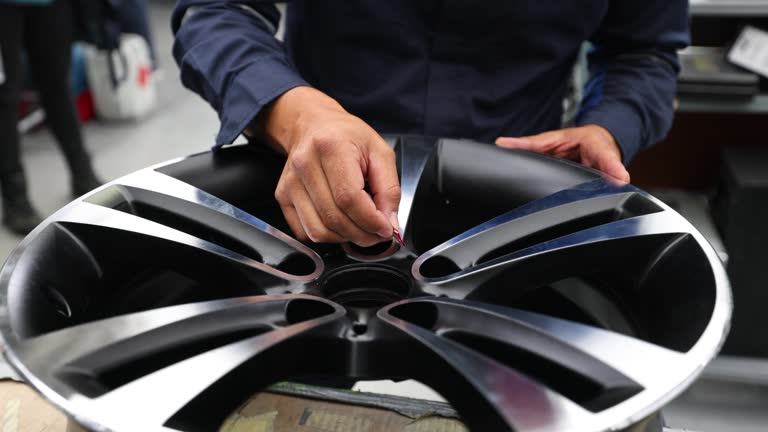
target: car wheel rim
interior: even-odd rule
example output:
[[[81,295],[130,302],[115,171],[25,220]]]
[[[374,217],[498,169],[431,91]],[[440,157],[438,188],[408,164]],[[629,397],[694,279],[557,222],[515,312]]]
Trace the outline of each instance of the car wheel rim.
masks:
[[[470,426],[479,430],[595,431],[628,429],[643,422],[688,386],[717,352],[727,332],[731,308],[730,290],[722,265],[704,238],[684,219],[661,202],[633,186],[617,184],[575,164],[529,153],[462,141],[408,137],[389,140],[397,152],[403,195],[398,214],[407,248],[390,241],[372,248],[331,245],[305,246],[289,236],[272,195],[282,160],[254,146],[241,146],[185,158],[125,176],[69,204],[38,227],[9,258],[0,275],[0,324],[9,360],[29,382],[78,421],[94,430],[212,430],[251,393],[276,381],[314,374],[366,378],[413,377],[436,389],[452,403]]]

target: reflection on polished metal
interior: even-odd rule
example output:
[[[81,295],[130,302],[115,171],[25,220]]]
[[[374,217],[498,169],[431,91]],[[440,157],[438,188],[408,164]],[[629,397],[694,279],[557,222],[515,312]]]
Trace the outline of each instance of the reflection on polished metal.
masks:
[[[228,414],[253,393],[277,381],[319,375],[359,378],[412,377],[434,388],[454,405],[473,431],[661,431],[657,412],[690,384],[717,352],[727,332],[731,309],[730,286],[715,252],[691,225],[663,203],[631,185],[612,184],[592,170],[543,156],[464,141],[406,137],[391,140],[397,153],[403,193],[399,216],[406,248],[393,241],[369,248],[346,245],[303,245],[282,231],[288,229],[272,194],[283,159],[258,147],[234,146],[216,154],[204,153],[143,170],[112,182],[61,209],[26,238],[0,271],[0,328],[9,361],[41,393],[89,429],[101,431],[216,431]]]

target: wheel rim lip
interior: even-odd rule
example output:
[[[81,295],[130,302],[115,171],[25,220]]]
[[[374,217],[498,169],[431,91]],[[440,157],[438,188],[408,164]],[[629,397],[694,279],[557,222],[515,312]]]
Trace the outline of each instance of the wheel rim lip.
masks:
[[[598,413],[601,418],[616,418],[611,421],[605,421],[602,429],[595,430],[621,429],[641,421],[659,410],[688,387],[701,373],[703,369],[717,354],[725,341],[732,315],[733,302],[730,284],[721,261],[712,247],[699,231],[667,205],[646,192],[635,188],[637,192],[680,219],[705,255],[715,281],[715,299],[709,321],[694,345],[684,353],[690,372],[670,387],[666,394],[648,397],[652,402],[640,401],[639,394]],[[59,220],[61,215],[78,205],[83,199],[120,182],[141,171],[152,170],[176,164],[207,152],[175,159],[132,173],[108,183],[72,202],[53,214],[27,236],[13,251],[0,270],[0,340],[4,345],[4,354],[12,367],[47,399],[60,408],[79,423],[94,430],[113,430],[78,413],[78,406],[72,399],[62,396],[28,369],[17,355],[20,341],[16,336],[10,322],[10,313],[7,303],[10,278],[20,258],[30,245],[47,226]],[[316,265],[314,273],[298,279],[296,275],[286,274],[295,280],[313,281],[326,272],[326,265],[316,252],[301,245],[312,253],[306,253]],[[437,253],[422,253],[413,264],[411,274],[415,281],[428,283],[435,280],[422,276],[418,271],[418,265]],[[384,314],[394,307],[415,299],[405,299],[381,308],[376,315]],[[642,406],[632,410],[633,415],[626,416],[630,403]],[[337,310],[340,306],[334,302],[321,297],[317,299],[330,304]],[[389,250],[368,262],[379,261]],[[400,247],[393,242],[391,249]],[[647,389],[641,393],[648,393]]]

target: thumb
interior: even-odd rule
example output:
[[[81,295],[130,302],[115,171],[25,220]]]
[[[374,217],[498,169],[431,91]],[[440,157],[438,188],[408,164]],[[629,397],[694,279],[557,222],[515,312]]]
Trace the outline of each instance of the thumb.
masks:
[[[630,183],[630,174],[622,163],[618,160],[612,157],[608,157],[603,159],[598,162],[597,167],[601,171],[610,176],[623,183]]]
[[[399,229],[398,214],[398,209],[401,197],[401,190],[395,161],[394,152],[384,154],[373,154],[369,161],[368,172],[368,182],[376,207],[387,219],[390,223],[392,227]]]

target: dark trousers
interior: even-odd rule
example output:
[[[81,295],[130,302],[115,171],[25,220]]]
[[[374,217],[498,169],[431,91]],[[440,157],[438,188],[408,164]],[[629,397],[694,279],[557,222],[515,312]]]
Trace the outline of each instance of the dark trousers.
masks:
[[[39,91],[48,124],[58,142],[73,175],[91,170],[90,160],[84,148],[79,121],[70,88],[70,67],[73,32],[72,12],[69,0],[56,0],[49,6],[24,6],[0,5],[0,48],[6,81],[0,85],[0,182],[21,176],[23,172],[21,163],[19,136],[17,130],[19,97],[23,82],[21,70],[21,51],[26,50],[36,87]],[[45,173],[31,173],[41,175]]]

